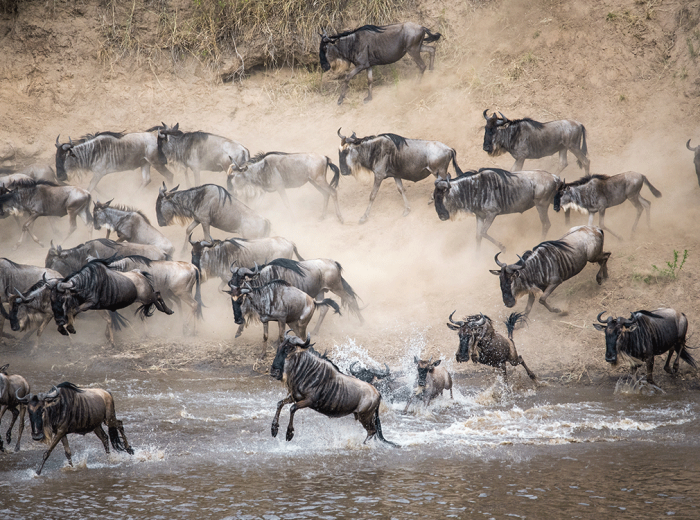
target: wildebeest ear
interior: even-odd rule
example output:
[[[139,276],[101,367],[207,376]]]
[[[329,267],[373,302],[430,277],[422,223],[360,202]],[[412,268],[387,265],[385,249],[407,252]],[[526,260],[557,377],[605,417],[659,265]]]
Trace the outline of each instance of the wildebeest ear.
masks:
[[[179,129],[179,122],[173,127],[172,128],[173,131],[178,131]]]
[[[419,364],[419,360],[415,355],[414,357],[414,362],[415,364]]]
[[[167,191],[167,188],[164,181],[163,180],[162,186],[163,187],[159,188],[159,193],[163,194],[164,193]]]
[[[434,367],[435,367],[439,365],[440,365],[441,361],[442,360],[438,360],[431,365]]]
[[[593,323],[593,326],[596,330],[601,331],[605,331],[605,326],[595,323]]]
[[[501,272],[501,270],[489,270],[490,273],[495,275],[500,276]]]
[[[115,199],[112,199],[108,201],[103,204],[103,206],[108,207],[106,206],[110,206],[111,202]]]
[[[172,189],[171,189],[169,193],[172,193],[178,190],[179,188],[179,184],[176,186]]]

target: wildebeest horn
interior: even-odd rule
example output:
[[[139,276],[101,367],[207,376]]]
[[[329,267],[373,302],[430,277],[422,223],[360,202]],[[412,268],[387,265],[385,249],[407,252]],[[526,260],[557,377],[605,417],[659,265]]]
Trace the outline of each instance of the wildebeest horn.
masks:
[[[192,233],[191,232],[188,236],[188,240],[190,244],[190,245],[194,246],[197,242],[193,242],[191,238],[192,237]]]
[[[44,398],[47,399],[54,399],[59,396],[59,391],[57,387],[53,386],[50,392],[46,394],[45,394]]]
[[[477,325],[483,325],[485,322],[485,315],[484,317],[483,313],[480,313],[481,318],[477,321],[474,323]]]
[[[449,317],[449,321],[454,324],[460,326],[460,327],[464,325],[466,323],[463,321],[454,321],[452,318],[452,317],[456,311],[456,310],[452,312]]]
[[[502,268],[507,267],[507,264],[499,261],[498,258],[500,254],[500,252],[495,255],[494,259],[498,266]]]
[[[499,113],[501,119],[505,122],[509,121],[508,120],[499,110],[498,114]]]
[[[29,402],[31,395],[31,393],[27,393],[24,397],[19,397],[17,393],[21,390],[18,388],[15,393],[15,397],[17,401],[23,404],[25,404]]]
[[[597,321],[601,322],[599,323],[607,324],[608,322],[612,317],[609,317],[608,320],[604,321],[601,318],[601,316],[608,311],[603,311],[599,313],[597,317]]]
[[[24,297],[19,289],[15,288],[15,292],[16,292],[18,296],[23,302],[26,301]]]
[[[428,364],[431,364],[432,362],[433,356],[431,356],[428,362]]]
[[[347,139],[346,138],[346,137],[341,134],[340,135],[340,131],[342,127],[340,127],[337,132],[338,137],[342,139],[343,140]]]
[[[692,148],[690,147],[690,143],[691,139],[689,139],[686,144],[686,146],[689,150],[694,152],[698,150],[699,147],[700,149],[700,144],[698,147]]]
[[[64,292],[68,289],[72,288],[74,284],[73,282],[61,282],[56,285],[57,290],[60,292]]]
[[[58,253],[61,253],[62,252],[62,248],[61,245],[58,245],[56,249]]]
[[[488,109],[486,109],[483,111],[483,115],[484,119],[488,120],[489,119],[486,114],[487,114]]]
[[[390,374],[390,370],[387,364],[385,362],[385,371],[383,375],[383,377],[388,377]]]
[[[70,136],[69,137],[69,144],[72,146],[70,147],[74,146],[72,140]]]
[[[349,369],[352,375],[356,377],[356,373],[358,373],[354,370],[354,366],[360,362],[356,361],[350,365]]]
[[[61,148],[59,147],[61,146],[59,141],[60,135],[60,133],[57,137],[55,145],[57,148]],[[689,139],[688,143],[690,141]]]

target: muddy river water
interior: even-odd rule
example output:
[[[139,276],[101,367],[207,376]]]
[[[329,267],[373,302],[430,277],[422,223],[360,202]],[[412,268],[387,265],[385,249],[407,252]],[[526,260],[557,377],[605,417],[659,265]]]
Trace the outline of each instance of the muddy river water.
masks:
[[[403,416],[405,402],[385,403],[380,412],[385,437],[402,445],[399,450],[374,442],[363,445],[364,429],[350,417],[331,420],[308,409],[296,413],[294,440],[284,441],[288,408],[282,413],[279,437],[271,438],[270,426],[277,401],[285,397],[282,385],[268,376],[179,373],[148,374],[129,372],[100,375],[86,371],[67,375],[77,384],[102,386],[111,390],[135,456],[119,453],[106,456],[96,435],[69,437],[75,468],[68,468],[60,443],[52,454],[39,477],[35,474],[44,446],[32,441],[27,427],[19,454],[0,454],[0,518],[146,518],[150,519],[197,518],[467,518],[583,518],[619,516],[653,518],[700,518],[700,399],[696,392],[683,391],[667,380],[666,393],[625,391],[608,386],[566,386],[553,382],[536,387],[523,377],[511,388],[492,378],[477,380],[467,372],[456,376],[453,401],[447,394],[426,408],[416,407]],[[48,391],[56,376],[48,371],[33,374],[33,391]]]

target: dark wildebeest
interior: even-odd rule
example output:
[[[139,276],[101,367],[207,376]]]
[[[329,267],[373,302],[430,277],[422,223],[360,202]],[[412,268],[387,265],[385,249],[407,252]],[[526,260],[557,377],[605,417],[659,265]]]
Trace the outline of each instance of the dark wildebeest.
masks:
[[[196,187],[200,184],[200,174],[201,170],[218,172],[228,170],[232,163],[242,164],[249,160],[250,156],[248,149],[236,141],[202,131],[184,132],[179,130],[179,123],[172,128],[164,124],[151,128],[147,132],[157,131],[159,151],[163,153],[168,160],[180,163],[184,166],[186,185],[190,186],[188,169],[192,170]]]
[[[275,280],[284,280],[293,286],[301,290],[313,298],[323,298],[326,291],[330,291],[340,297],[342,306],[349,309],[363,324],[364,320],[361,314],[357,300],[357,295],[349,284],[342,276],[342,266],[336,261],[329,259],[317,259],[298,262],[290,259],[278,258],[263,266],[257,266],[255,271],[245,268],[231,268],[232,277],[229,283],[229,287],[240,286],[247,278],[252,286],[260,286]],[[328,309],[323,308],[316,326],[312,332],[315,336],[319,329]],[[242,327],[239,327],[238,336],[242,331]]]
[[[630,171],[613,176],[599,175],[587,176],[571,183],[561,182],[554,198],[553,209],[558,212],[562,208],[569,214],[570,208],[589,215],[588,225],[593,226],[594,213],[599,213],[599,227],[621,240],[621,238],[604,225],[605,212],[607,208],[621,204],[628,199],[637,208],[637,215],[632,228],[633,235],[643,211],[646,210],[647,224],[650,228],[650,202],[642,197],[640,192],[645,183],[656,198],[661,197],[661,193],[653,186],[643,174]]]
[[[140,168],[142,176],[141,189],[150,183],[150,167],[154,167],[169,183],[173,181],[173,174],[166,168],[167,159],[159,149],[156,135],[148,132],[133,133],[101,132],[93,135],[89,133],[78,141],[60,144],[58,136],[56,142],[56,170],[58,181],[67,181],[69,171],[73,170],[84,171],[91,171],[93,176],[87,189],[91,193],[100,180],[107,174],[132,170]]]
[[[37,348],[43,331],[53,318],[50,295],[52,286],[63,278],[59,273],[55,272],[57,276],[50,279],[41,279],[24,292],[17,291],[10,299],[9,318],[12,330],[16,332],[27,332],[25,339],[36,329],[36,337],[33,350]]]
[[[584,126],[579,122],[571,120],[560,120],[543,123],[538,122],[528,118],[517,120],[509,120],[502,114],[497,115],[495,112],[488,118],[486,109],[483,114],[486,121],[483,149],[491,156],[497,156],[508,152],[516,159],[511,171],[522,171],[525,159],[537,159],[559,153],[559,164],[553,174],[558,175],[567,165],[567,151],[571,151],[576,156],[579,167],[584,168],[586,175],[590,175],[590,162],[587,156],[586,131]]]
[[[156,212],[159,226],[164,227],[170,225],[175,221],[182,223],[192,221],[186,229],[184,248],[195,227],[201,224],[203,229],[204,238],[211,240],[210,226],[231,233],[239,233],[245,238],[260,238],[267,237],[270,232],[270,221],[258,215],[244,204],[232,197],[230,193],[222,187],[214,184],[205,185],[180,191],[175,188],[167,192],[165,185],[160,189],[156,204]]]
[[[311,296],[283,280],[275,280],[258,287],[252,287],[246,283],[239,286],[232,286],[228,293],[231,297],[235,324],[244,325],[247,321],[258,320],[264,324],[263,347],[259,358],[264,359],[267,350],[268,328],[268,321],[277,321],[279,326],[279,341],[282,341],[286,325],[289,325],[298,337],[305,337],[307,327],[317,307],[331,307],[337,314],[341,315],[339,306],[331,299],[316,301]],[[240,336],[241,328],[235,337]]]
[[[525,252],[517,263],[509,265],[498,260],[499,252],[494,258],[500,270],[489,270],[493,274],[499,276],[504,304],[509,308],[513,307],[520,296],[528,294],[529,298],[524,314],[527,318],[531,310],[537,293],[544,292],[538,301],[550,312],[561,313],[559,309],[551,307],[546,300],[560,284],[581,272],[587,263],[597,263],[600,267],[596,277],[597,284],[602,284],[603,280],[608,278],[607,265],[610,253],[603,251],[604,233],[598,228],[587,226],[579,226],[573,228],[559,240],[542,242],[532,250]]]
[[[452,378],[448,371],[443,367],[438,367],[442,360],[432,361],[432,356],[429,361],[421,360],[414,356],[414,362],[417,366],[417,375],[418,375],[416,391],[410,395],[403,413],[407,413],[411,402],[415,396],[422,396],[424,406],[428,406],[433,398],[442,395],[444,390],[449,390],[451,399],[453,398],[452,385]]]
[[[298,260],[303,260],[293,242],[281,237],[269,237],[258,239],[245,239],[231,238],[224,240],[211,240],[195,241],[189,240],[192,247],[191,258],[192,263],[200,269],[202,280],[205,281],[213,276],[221,279],[220,289],[231,279],[231,268],[246,267],[252,268],[256,265],[263,265],[277,258],[291,258],[295,254]]]
[[[441,37],[440,33],[433,34],[426,27],[410,22],[383,26],[367,25],[329,37],[325,32],[321,36],[319,54],[322,71],[325,72],[333,68],[334,72],[343,72],[354,64],[354,68],[344,78],[338,103],[341,104],[347,92],[349,81],[363,70],[367,70],[368,86],[368,95],[364,101],[368,103],[372,98],[372,66],[395,63],[408,53],[423,74],[426,67],[420,55],[421,52],[429,52],[429,70],[433,70],[435,51],[434,47],[424,44],[435,42]]]
[[[81,389],[69,382],[64,382],[52,388],[49,393],[29,394],[19,400],[28,408],[33,440],[45,443],[49,446],[37,471],[39,475],[46,461],[58,442],[62,442],[68,463],[72,466],[71,452],[66,435],[74,433],[84,435],[93,431],[103,443],[106,453],[109,454],[109,442],[116,451],[125,451],[130,454],[134,453],[126,438],[122,422],[116,418],[112,394],[108,391],[96,388]],[[107,424],[109,436],[103,430],[102,423]]]
[[[6,441],[9,445],[12,439],[11,432],[19,415],[18,435],[17,441],[14,451],[18,452],[20,448],[20,442],[24,427],[24,419],[26,410],[26,406],[17,399],[21,398],[30,393],[30,386],[24,377],[16,374],[12,375],[8,375],[7,371],[9,364],[0,367],[0,421],[8,409],[11,412],[12,418],[10,425],[6,433]],[[0,452],[4,451],[2,438],[0,435]]]
[[[32,232],[32,227],[36,219],[43,216],[50,217],[62,217],[68,214],[70,225],[66,239],[77,229],[76,219],[79,215],[87,227],[92,225],[92,220],[89,207],[91,199],[89,192],[76,186],[61,186],[45,181],[35,181],[21,182],[15,183],[13,189],[0,195],[0,217],[7,211],[12,214],[29,213],[29,218],[22,227],[22,234],[13,249],[17,249],[27,234],[40,246],[45,247]]]
[[[297,337],[286,335],[280,344],[270,370],[270,375],[276,379],[283,382],[290,395],[278,402],[276,413],[271,426],[272,437],[276,437],[279,427],[279,416],[284,405],[293,403],[290,410],[290,419],[286,434],[286,440],[291,441],[294,435],[293,419],[297,410],[308,407],[331,418],[342,417],[351,414],[360,421],[367,433],[366,442],[376,435],[379,440],[395,447],[398,446],[383,437],[379,416],[380,394],[373,386],[354,377],[342,374],[330,360],[314,351],[310,342],[310,335],[306,337],[306,341]]]
[[[117,242],[107,239],[94,239],[69,249],[62,249],[60,245],[54,248],[52,243],[45,260],[45,267],[58,271],[64,277],[79,270],[91,259],[111,257],[115,255],[121,256],[138,255],[154,260],[164,260],[168,257],[163,250],[156,246],[145,244],[135,244],[127,242]]]
[[[506,361],[513,366],[522,365],[531,379],[536,380],[535,374],[530,371],[523,359],[517,352],[513,339],[513,332],[518,322],[526,322],[526,317],[520,313],[511,313],[505,323],[507,328],[508,338],[496,333],[491,318],[482,314],[469,316],[463,321],[452,321],[453,312],[449,317],[450,323],[446,324],[449,329],[459,332],[459,346],[456,356],[457,362],[467,362],[471,359],[473,363],[478,363],[502,369],[504,382],[507,382]]]
[[[689,139],[686,144],[687,149],[694,152],[694,163],[695,167],[696,175],[698,179],[698,183],[700,184],[700,145],[693,148],[691,148],[690,143],[691,140]]]
[[[10,318],[4,308],[4,303],[9,303],[16,296],[17,290],[21,293],[26,291],[46,275],[50,278],[58,278],[62,277],[60,273],[52,269],[39,267],[31,265],[18,264],[6,258],[0,258],[0,335],[4,335],[4,321]]]
[[[340,175],[340,170],[331,161],[328,157],[313,153],[303,153],[261,152],[245,163],[232,162],[227,172],[227,187],[232,193],[244,191],[248,186],[255,191],[278,192],[288,210],[292,210],[286,195],[286,189],[300,187],[309,182],[323,195],[324,201],[321,219],[325,218],[329,200],[329,196],[333,198],[338,220],[343,223],[337,196],[337,188]],[[328,166],[335,173],[329,185],[326,178]]]
[[[385,363],[385,370],[381,371],[361,365],[359,361],[354,361],[348,368],[349,372],[355,377],[365,382],[372,384],[381,394],[386,399],[392,402],[407,400],[412,392],[412,388],[403,380],[406,375],[402,372],[391,372],[388,366]]]
[[[441,220],[448,220],[452,214],[462,211],[475,214],[477,221],[476,232],[477,250],[483,237],[497,246],[502,252],[506,249],[503,244],[488,235],[488,231],[496,216],[504,214],[522,213],[534,207],[537,209],[542,226],[542,238],[544,239],[551,225],[548,216],[548,210],[560,181],[557,176],[541,170],[526,171],[514,173],[499,169],[484,168],[476,172],[470,171],[456,178],[439,179],[435,181],[434,199],[436,212]]]
[[[371,171],[374,177],[374,182],[367,209],[359,223],[364,223],[367,219],[374,200],[383,180],[387,178],[394,178],[398,190],[403,198],[405,209],[403,215],[407,216],[411,210],[405,195],[402,180],[417,182],[426,178],[432,174],[439,179],[447,177],[447,171],[451,161],[457,175],[463,174],[456,162],[456,154],[455,150],[440,142],[404,138],[395,134],[388,133],[360,138],[355,137],[355,132],[349,137],[341,136],[339,128],[338,135],[342,141],[339,150],[339,160],[340,170],[343,175],[356,175],[362,171]]]
[[[202,318],[202,303],[200,287],[200,278],[199,269],[191,263],[179,261],[153,261],[138,255],[112,258],[106,265],[111,269],[125,273],[136,270],[146,270],[150,276],[153,284],[153,288],[165,298],[172,298],[181,310],[181,303],[185,303],[191,309],[190,318],[183,322],[183,331],[196,333],[196,321]],[[192,294],[193,287],[195,291],[193,298]]]
[[[111,200],[105,203],[95,202],[93,211],[94,227],[99,231],[103,225],[107,230],[107,240],[112,231],[116,232],[118,237],[117,242],[127,241],[132,243],[147,244],[158,247],[164,251],[168,257],[172,257],[174,249],[171,241],[164,236],[161,232],[151,225],[149,220],[141,210],[118,205],[111,206]]]
[[[142,303],[137,312],[143,319],[152,315],[154,307],[163,313],[172,314],[159,293],[155,291],[147,273],[135,271],[123,273],[110,270],[106,264],[113,259],[92,260],[78,271],[66,277],[51,288],[51,304],[58,330],[62,335],[75,334],[74,321],[77,314],[90,310],[118,311],[134,303]],[[113,344],[112,328],[108,327],[110,344]]]
[[[687,350],[686,341],[688,323],[686,315],[670,308],[662,308],[651,311],[640,310],[632,313],[629,319],[622,317],[614,318],[610,315],[604,322],[601,318],[605,311],[598,314],[597,319],[599,323],[592,324],[596,329],[605,332],[606,347],[605,360],[613,365],[617,363],[618,355],[625,356],[635,367],[646,362],[646,379],[649,384],[654,385],[653,376],[654,356],[669,352],[664,368],[666,372],[675,375],[678,371],[680,359],[685,361],[694,368],[697,368],[695,361]],[[676,355],[672,371],[669,367],[674,351]]]

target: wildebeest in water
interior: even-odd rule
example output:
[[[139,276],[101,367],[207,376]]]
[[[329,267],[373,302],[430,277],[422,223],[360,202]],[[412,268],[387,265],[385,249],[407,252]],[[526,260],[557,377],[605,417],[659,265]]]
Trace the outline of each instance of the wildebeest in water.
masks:
[[[5,437],[7,443],[10,444],[12,439],[11,432],[19,416],[18,434],[17,441],[14,451],[19,451],[21,438],[24,427],[24,419],[26,411],[26,405],[21,402],[21,398],[30,393],[30,386],[24,377],[18,374],[8,375],[7,371],[9,364],[0,367],[0,421],[8,409],[13,416]],[[0,452],[4,451],[2,439],[0,435]]]
[[[622,356],[635,366],[646,362],[646,380],[650,385],[654,385],[653,374],[654,356],[669,352],[664,368],[667,373],[674,375],[678,372],[680,358],[694,368],[698,368],[695,361],[687,350],[686,339],[688,324],[687,317],[682,313],[670,308],[661,308],[651,311],[642,310],[631,313],[630,318],[608,316],[606,320],[600,319],[605,312],[598,313],[597,322],[593,324],[596,330],[605,332],[606,349],[605,360],[613,365],[617,365],[618,355]],[[675,351],[676,355],[672,371],[669,365]]]
[[[347,93],[349,81],[363,70],[367,70],[368,84],[368,95],[364,101],[368,103],[372,98],[372,66],[389,64],[399,61],[407,52],[423,74],[426,67],[420,55],[421,52],[429,52],[429,70],[433,70],[435,48],[424,44],[435,42],[441,37],[441,33],[432,33],[426,27],[410,22],[406,22],[384,26],[367,25],[329,37],[326,33],[322,34],[319,51],[320,63],[323,71],[345,69],[354,64],[354,68],[344,78],[338,103],[341,104]]]
[[[352,414],[360,421],[367,433],[365,443],[376,435],[379,440],[393,446],[397,446],[383,437],[379,416],[380,394],[373,386],[354,377],[343,374],[326,356],[322,356],[315,351],[310,343],[310,334],[305,340],[287,334],[278,347],[276,356],[270,370],[270,375],[283,383],[290,393],[286,398],[278,402],[276,413],[271,426],[272,437],[276,437],[279,427],[279,416],[284,405],[293,403],[290,410],[290,419],[286,434],[286,440],[291,441],[294,435],[293,419],[297,410],[308,407],[331,418],[341,417]]]
[[[424,360],[420,360],[414,356],[414,360],[417,370],[417,387],[414,393],[410,395],[405,407],[403,413],[407,412],[414,397],[421,396],[424,406],[428,406],[433,398],[442,395],[444,390],[449,390],[451,399],[453,398],[452,385],[452,380],[451,376],[445,367],[440,367],[441,359],[433,362],[431,357],[428,361]]]
[[[130,454],[134,453],[125,435],[122,422],[116,418],[113,398],[110,392],[96,388],[82,389],[71,383],[65,382],[53,387],[48,393],[28,394],[18,400],[28,408],[33,440],[45,443],[49,446],[37,471],[39,475],[46,461],[58,442],[62,442],[68,463],[72,467],[72,455],[66,435],[73,433],[83,435],[94,432],[102,442],[106,453],[109,454],[109,442],[116,451],[125,451]],[[107,424],[109,437],[103,430],[102,423]]]

